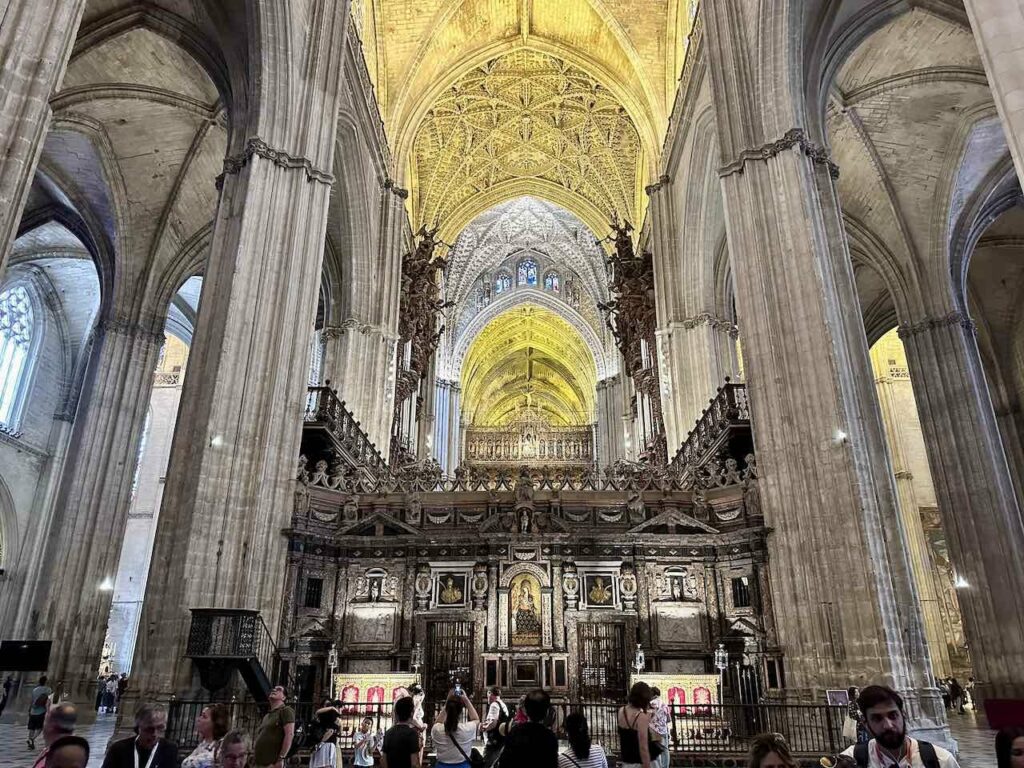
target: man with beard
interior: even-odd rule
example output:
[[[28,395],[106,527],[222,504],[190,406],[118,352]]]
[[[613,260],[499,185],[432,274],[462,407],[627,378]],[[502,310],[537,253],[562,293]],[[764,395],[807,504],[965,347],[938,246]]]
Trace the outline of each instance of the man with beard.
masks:
[[[864,718],[864,724],[871,738],[870,742],[858,744],[847,749],[842,755],[851,756],[860,768],[960,768],[955,757],[943,748],[907,736],[902,699],[897,692],[888,687],[873,685],[864,688],[856,701]]]

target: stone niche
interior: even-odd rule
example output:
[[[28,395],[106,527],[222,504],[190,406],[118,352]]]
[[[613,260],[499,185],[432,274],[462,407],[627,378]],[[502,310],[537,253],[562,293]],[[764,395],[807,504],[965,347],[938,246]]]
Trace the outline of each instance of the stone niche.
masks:
[[[705,621],[703,605],[692,603],[655,603],[652,607],[656,644],[663,648],[703,646],[705,642]]]

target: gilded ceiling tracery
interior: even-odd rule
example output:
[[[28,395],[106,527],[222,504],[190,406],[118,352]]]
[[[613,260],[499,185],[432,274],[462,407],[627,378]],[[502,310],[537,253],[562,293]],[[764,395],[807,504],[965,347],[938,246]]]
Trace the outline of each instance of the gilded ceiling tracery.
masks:
[[[573,326],[556,313],[538,306],[523,305],[507,311],[492,320],[473,340],[462,367],[463,410],[468,426],[503,426],[518,419],[526,408],[533,410],[551,426],[587,425],[593,421],[596,386],[596,371],[593,356],[586,343]]]
[[[438,97],[420,124],[413,145],[412,168],[413,216],[415,223],[441,224],[442,232],[457,232],[491,190],[506,186],[511,190],[528,189],[529,182],[545,186],[573,209],[609,220],[615,215],[636,221],[638,189],[641,178],[641,146],[638,132],[625,108],[599,80],[581,69],[549,54],[520,48],[490,60],[462,76]]]

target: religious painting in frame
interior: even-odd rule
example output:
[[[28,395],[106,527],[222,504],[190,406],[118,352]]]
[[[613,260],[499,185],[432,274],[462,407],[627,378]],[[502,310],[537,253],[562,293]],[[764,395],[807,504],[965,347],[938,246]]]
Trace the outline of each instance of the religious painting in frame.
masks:
[[[616,608],[616,586],[614,576],[609,573],[586,573],[584,577],[583,599],[587,608],[594,609]]]
[[[541,642],[541,586],[536,576],[530,573],[522,573],[514,578],[510,585],[509,599],[510,621],[510,645],[519,647],[530,646],[539,646]]]
[[[436,575],[435,586],[435,607],[440,608],[464,608],[468,606],[467,574],[463,572],[441,572]]]

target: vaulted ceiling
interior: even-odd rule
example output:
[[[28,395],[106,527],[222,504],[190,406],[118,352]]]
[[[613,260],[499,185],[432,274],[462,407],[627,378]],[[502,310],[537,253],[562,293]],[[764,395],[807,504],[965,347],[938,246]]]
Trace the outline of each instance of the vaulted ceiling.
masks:
[[[592,423],[595,408],[596,372],[593,356],[584,340],[572,326],[556,313],[538,306],[522,305],[498,315],[476,336],[467,354],[462,370],[463,411],[469,426],[504,426],[521,417],[529,406],[541,420],[552,426],[577,426]]]
[[[353,0],[352,9],[385,125],[396,156],[400,181],[411,190],[410,212],[414,225],[438,223],[449,242],[478,214],[507,199],[531,193],[564,206],[600,232],[613,214],[636,221],[643,215],[643,187],[652,174],[676,90],[692,16],[689,0]]]

